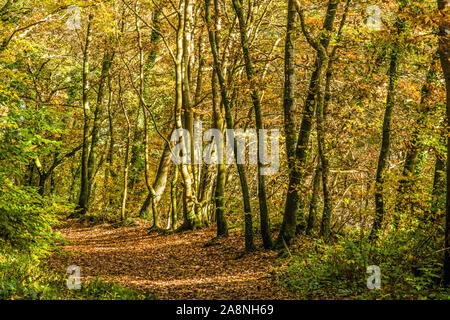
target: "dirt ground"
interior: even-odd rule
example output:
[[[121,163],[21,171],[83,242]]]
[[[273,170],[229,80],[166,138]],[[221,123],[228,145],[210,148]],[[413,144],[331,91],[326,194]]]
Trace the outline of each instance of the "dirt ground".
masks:
[[[260,247],[253,253],[242,255],[244,242],[240,232],[232,232],[229,238],[222,239],[219,245],[204,247],[206,243],[214,237],[215,233],[213,229],[171,234],[148,233],[149,228],[145,225],[115,228],[107,224],[92,226],[83,226],[72,221],[58,231],[71,242],[64,247],[67,253],[56,254],[49,258],[48,265],[59,272],[65,272],[68,266],[73,264],[80,266],[82,279],[98,277],[103,280],[114,281],[122,285],[155,294],[157,299],[296,299],[293,294],[285,291],[277,284],[274,269],[277,264],[277,252],[265,251]]]

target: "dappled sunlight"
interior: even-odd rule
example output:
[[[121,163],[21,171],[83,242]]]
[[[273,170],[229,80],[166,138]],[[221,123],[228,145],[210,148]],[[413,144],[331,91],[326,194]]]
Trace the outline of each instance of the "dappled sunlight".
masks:
[[[253,298],[257,299],[292,298],[293,294],[286,293],[269,275],[276,260],[276,251],[259,251],[242,256],[243,249],[243,238],[239,233],[233,232],[228,239],[222,239],[220,246],[203,247],[216,233],[212,229],[164,235],[158,234],[148,234],[148,227],[143,226],[113,229],[106,225],[80,229],[62,228],[60,232],[72,242],[64,248],[74,254],[66,255],[54,255],[49,260],[49,266],[59,271],[64,271],[67,266],[74,264],[80,266],[83,279],[99,278],[109,281],[114,281],[126,286],[153,293],[162,298],[175,299],[226,299]]]

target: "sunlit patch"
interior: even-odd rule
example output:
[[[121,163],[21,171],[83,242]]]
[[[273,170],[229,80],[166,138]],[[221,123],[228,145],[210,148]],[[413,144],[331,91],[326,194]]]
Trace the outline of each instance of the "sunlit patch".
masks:
[[[111,228],[107,225],[98,225],[90,227],[76,228],[66,227],[59,231],[71,242],[64,248],[74,254],[53,256],[49,260],[49,266],[58,270],[63,270],[72,264],[80,266],[83,271],[82,279],[85,281],[99,277],[103,280],[116,282],[122,285],[156,294],[159,298],[170,299],[291,299],[293,295],[282,290],[270,276],[277,254],[271,251],[258,251],[241,257],[244,247],[244,240],[239,232],[231,232],[229,238],[223,239],[220,246],[203,247],[215,234],[215,230],[208,229],[192,232],[161,235],[156,233],[148,235],[148,227],[143,226],[126,228]]]

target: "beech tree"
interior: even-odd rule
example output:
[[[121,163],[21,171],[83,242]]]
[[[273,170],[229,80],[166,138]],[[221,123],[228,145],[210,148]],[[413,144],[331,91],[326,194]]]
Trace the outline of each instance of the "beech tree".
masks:
[[[47,254],[55,242],[52,223],[67,220],[72,223],[60,227],[72,238],[72,228],[80,222],[85,227],[76,234],[114,226],[102,241],[127,240],[126,227],[142,242],[156,276],[163,269],[179,283],[187,272],[195,281],[187,281],[190,290],[227,266],[234,272],[220,275],[233,280],[232,289],[245,282],[250,291],[267,285],[256,273],[271,273],[289,289],[305,296],[345,296],[379,298],[442,297],[450,282],[449,110],[450,57],[448,0],[325,1],[271,0],[172,0],[62,1],[2,0],[0,6],[0,249],[14,258],[6,258],[8,270],[23,270],[10,261],[24,261],[17,254],[36,252],[37,261]],[[361,293],[368,266],[379,266],[386,284],[380,291]],[[153,257],[155,247],[162,248],[163,258],[173,253],[180,265],[158,266],[166,260]],[[231,252],[243,265],[239,274],[229,260]],[[125,247],[142,263],[138,248]],[[191,248],[182,254],[178,237]],[[128,263],[126,281],[136,275]],[[284,267],[282,273],[273,261],[274,256]],[[204,261],[210,268],[198,273]],[[121,236],[109,238],[115,231]],[[267,132],[281,135],[267,137]]]

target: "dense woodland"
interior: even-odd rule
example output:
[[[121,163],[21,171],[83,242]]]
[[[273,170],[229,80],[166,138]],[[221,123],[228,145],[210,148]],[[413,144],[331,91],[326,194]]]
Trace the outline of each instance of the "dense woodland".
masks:
[[[273,266],[274,285],[301,298],[415,298],[450,299],[450,218],[448,166],[450,101],[450,2],[446,0],[386,0],[380,1],[322,0],[88,0],[0,0],[0,296],[4,298],[92,298],[92,292],[103,292],[93,298],[149,298],[137,289],[99,280],[86,284],[80,292],[66,291],[60,269],[47,272],[47,257],[63,245],[66,222],[86,226],[108,225],[116,231],[143,225],[146,234],[157,234],[161,238],[207,231],[210,236],[197,251],[229,246],[227,239],[237,237],[242,258],[270,251],[278,256]],[[265,163],[174,163],[171,158],[175,144],[171,139],[173,131],[185,128],[192,136],[184,142],[190,149],[194,143],[195,122],[207,129],[276,129],[280,131],[279,170],[270,176],[262,174]],[[382,287],[378,291],[366,288],[367,266],[380,266]],[[220,155],[216,142],[203,142],[202,147]]]

